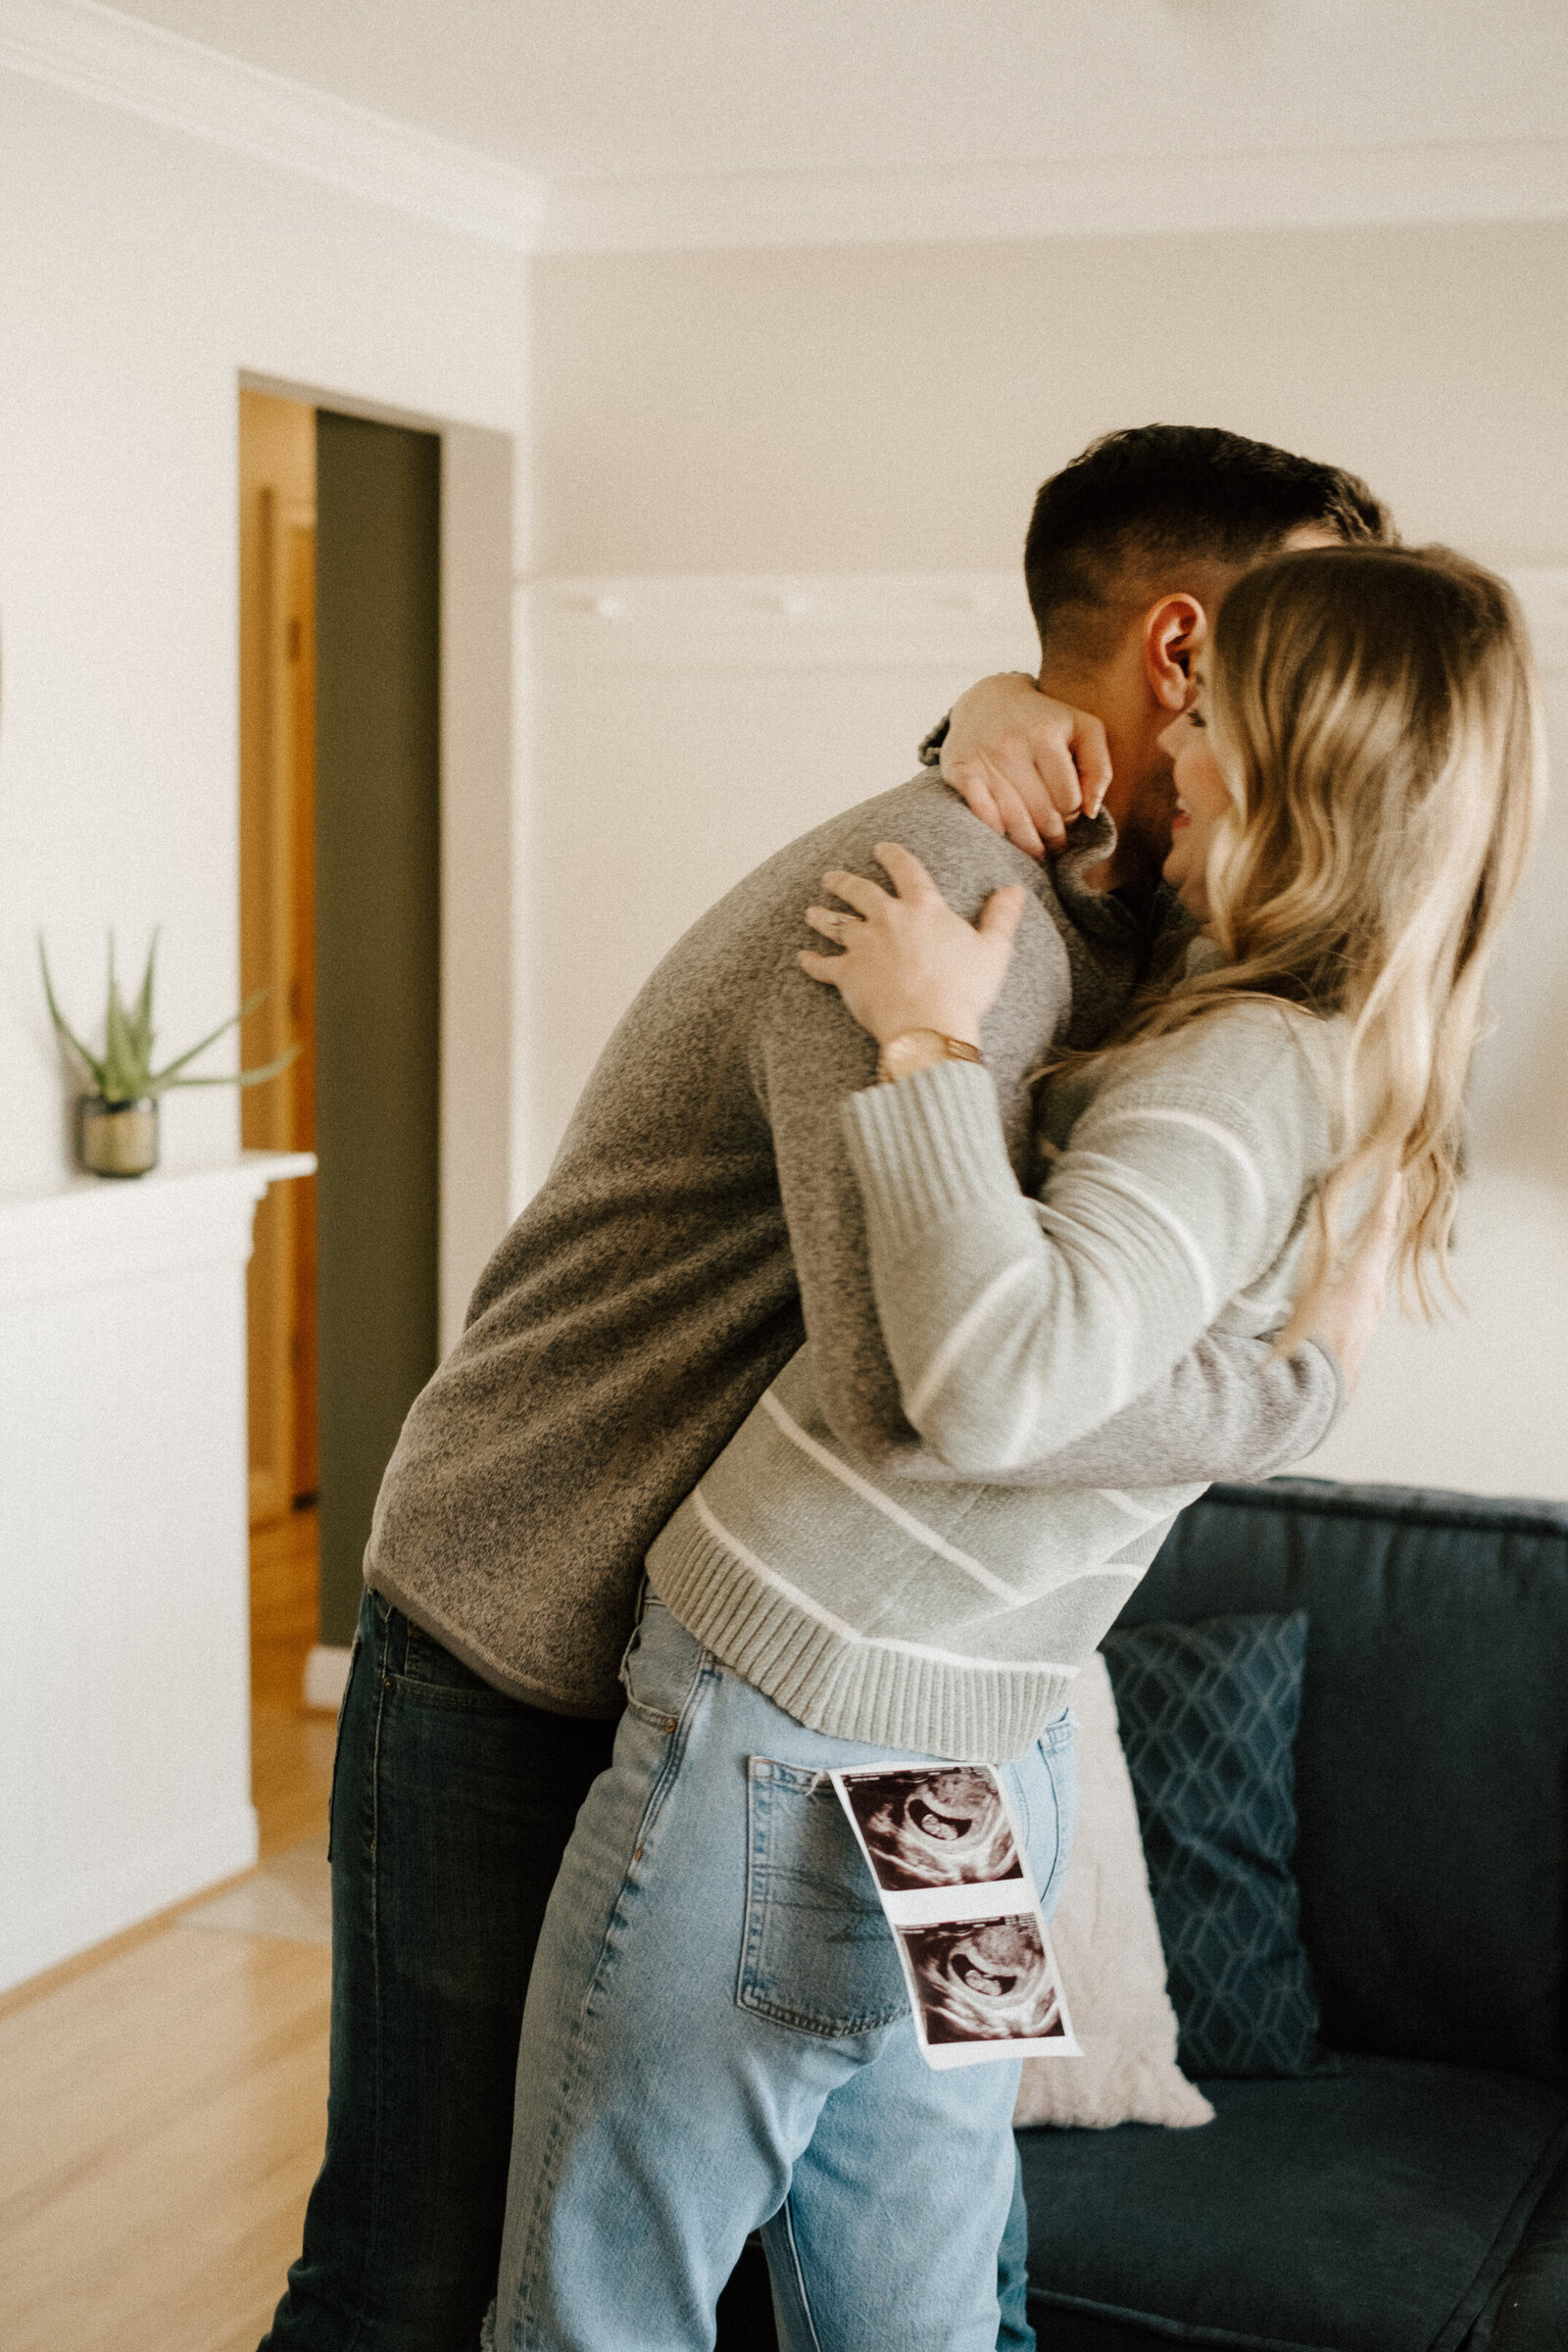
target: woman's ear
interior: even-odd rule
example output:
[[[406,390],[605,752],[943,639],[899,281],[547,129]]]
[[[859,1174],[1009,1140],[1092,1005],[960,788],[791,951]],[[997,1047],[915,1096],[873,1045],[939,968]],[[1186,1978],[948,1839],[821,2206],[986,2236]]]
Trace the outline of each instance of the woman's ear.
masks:
[[[1161,598],[1147,613],[1142,634],[1146,680],[1158,706],[1175,716],[1183,713],[1192,699],[1194,663],[1204,648],[1208,624],[1202,604],[1189,592],[1176,592]]]

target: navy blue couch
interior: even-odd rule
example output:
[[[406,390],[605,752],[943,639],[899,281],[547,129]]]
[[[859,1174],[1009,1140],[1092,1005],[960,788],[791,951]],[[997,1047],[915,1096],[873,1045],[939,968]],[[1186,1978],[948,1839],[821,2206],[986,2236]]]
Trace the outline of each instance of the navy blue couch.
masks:
[[[1568,1505],[1494,1502],[1458,1494],[1282,1479],[1257,1488],[1217,1488],[1184,1515],[1120,1622],[1191,1621],[1234,1611],[1309,1611],[1310,1633],[1297,1760],[1302,1930],[1316,1974],[1330,2065],[1300,2080],[1203,2082],[1217,2120],[1201,2130],[1029,2131],[1019,2135],[1031,2219],[1031,2314],[1045,2352],[1169,2352],[1172,2345],[1238,2352],[1568,2352]],[[720,2306],[720,2347],[760,2352],[774,2339],[760,2250],[752,2245]]]
[[[1284,1479],[1256,1488],[1218,1488],[1183,1516],[1120,1622],[1194,1621],[1231,1611],[1308,1611],[1310,1628],[1297,1761],[1301,1926],[1318,1984],[1330,2065],[1300,2080],[1203,2082],[1217,2121],[1199,2131],[1026,2132],[1019,2136],[1031,2217],[1031,2311],[1044,2352],[1151,2352],[1173,2344],[1250,2352],[1568,2352],[1568,1506]]]

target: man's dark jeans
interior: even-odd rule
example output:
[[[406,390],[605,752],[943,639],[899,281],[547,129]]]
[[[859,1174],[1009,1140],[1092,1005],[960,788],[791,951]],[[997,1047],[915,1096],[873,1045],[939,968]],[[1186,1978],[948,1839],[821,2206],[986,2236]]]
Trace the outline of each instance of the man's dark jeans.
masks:
[[[614,1726],[546,1714],[496,1692],[381,1598],[365,1596],[339,1732],[331,1808],[333,1961],[329,2108],[325,2158],[307,2209],[303,2248],[264,2346],[278,2352],[472,2352],[495,2283],[503,2227],[520,2017],[542,1916],[583,1795],[610,1759]]]

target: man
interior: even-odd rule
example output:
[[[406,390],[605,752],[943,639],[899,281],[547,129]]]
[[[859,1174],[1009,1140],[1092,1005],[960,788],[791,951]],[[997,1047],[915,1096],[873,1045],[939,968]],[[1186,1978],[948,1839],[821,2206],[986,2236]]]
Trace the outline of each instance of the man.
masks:
[[[907,845],[966,915],[1005,882],[1027,885],[1018,948],[985,1040],[1016,1170],[1029,1160],[1029,1077],[1052,1045],[1089,1046],[1109,1031],[1143,971],[1157,922],[1173,793],[1156,738],[1185,706],[1211,612],[1241,569],[1283,546],[1387,536],[1385,512],[1353,477],[1214,430],[1152,427],[1099,442],[1041,490],[1024,559],[1044,653],[1039,685],[991,681],[947,747],[971,808],[929,774],[858,808],[775,856],[691,929],[640,994],[599,1061],[548,1180],[480,1277],[464,1337],[413,1408],[381,1492],[367,1560],[368,1590],[342,1716],[332,1810],[334,1962],[329,2143],[270,2345],[437,2352],[471,2347],[494,2282],[505,2196],[517,2029],[541,1915],[582,1794],[608,1757],[644,1552],[808,1332],[828,1418],[841,1442],[912,1482],[949,1476],[905,1422],[869,1291],[859,1201],[839,1129],[844,1096],[871,1082],[874,1049],[836,998],[798,970],[804,909],[828,866],[868,871],[879,838]],[[1341,1396],[1334,1346],[1351,1369],[1374,1311],[1375,1268],[1311,1344],[1279,1358],[1263,1343],[1211,1339],[1105,1430],[1020,1475],[1038,1485],[1134,1472],[1142,1483],[1267,1473],[1320,1441]],[[1004,2340],[1028,2343],[1027,2322],[1011,2309]],[[1039,827],[1061,855],[1039,865]],[[1015,2249],[1006,2303],[1022,2298]]]

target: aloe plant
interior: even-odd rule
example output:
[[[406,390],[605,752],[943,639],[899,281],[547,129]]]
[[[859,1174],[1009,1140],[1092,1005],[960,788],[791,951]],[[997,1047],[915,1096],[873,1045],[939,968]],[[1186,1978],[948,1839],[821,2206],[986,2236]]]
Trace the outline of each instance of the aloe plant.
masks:
[[[257,1068],[217,1075],[185,1076],[186,1067],[220,1037],[240,1023],[268,997],[265,987],[245,1000],[237,1012],[162,1069],[153,1069],[153,988],[158,933],[154,931],[143,978],[132,1005],[127,1008],[121,996],[116,970],[114,933],[109,934],[108,998],[103,1054],[95,1055],[68,1024],[57,1004],[41,934],[38,945],[46,1001],[60,1043],[91,1078],[96,1092],[109,1103],[122,1104],[159,1096],[172,1088],[227,1085],[250,1086],[276,1076],[296,1059],[302,1048],[297,1043],[273,1060]]]

